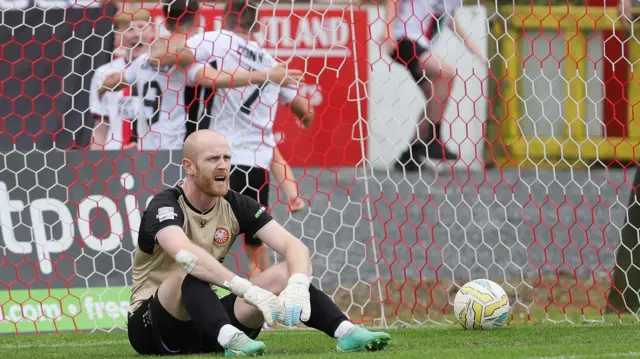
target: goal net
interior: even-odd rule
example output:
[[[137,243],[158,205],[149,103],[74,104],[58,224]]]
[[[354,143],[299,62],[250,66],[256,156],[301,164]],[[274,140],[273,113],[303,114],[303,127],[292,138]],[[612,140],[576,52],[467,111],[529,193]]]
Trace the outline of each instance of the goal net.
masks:
[[[280,183],[271,176],[270,197],[272,215],[311,249],[314,284],[332,297],[354,322],[377,326],[454,325],[453,299],[459,287],[472,279],[487,278],[501,284],[510,297],[512,324],[535,321],[637,320],[639,279],[636,207],[627,204],[635,192],[633,160],[640,133],[633,116],[640,86],[634,76],[640,46],[614,9],[602,6],[498,5],[493,2],[469,2],[455,14],[491,66],[487,67],[464,46],[465,42],[442,22],[432,43],[432,51],[456,69],[437,136],[458,159],[432,168],[426,163],[420,171],[399,170],[393,165],[416,131],[416,119],[425,106],[425,97],[405,67],[383,51],[381,37],[387,24],[384,5],[328,2],[297,3],[262,2],[257,40],[281,61],[292,58],[291,67],[305,70],[307,83],[298,89],[315,107],[316,117],[310,128],[302,129],[288,107],[279,106],[274,128],[278,148],[295,175]],[[131,283],[131,267],[141,215],[154,194],[182,180],[181,151],[122,150],[122,138],[114,149],[94,149],[92,135],[95,123],[90,111],[90,83],[97,68],[112,60],[123,33],[114,32],[113,19],[122,4],[86,1],[0,0],[3,22],[0,32],[0,249],[0,333],[89,330],[104,331],[125,330]],[[219,30],[222,4],[204,4],[197,23],[201,31]],[[242,239],[236,241],[224,265],[246,275],[249,267]],[[306,205],[303,210],[292,212],[286,183],[292,182]],[[135,3],[151,11],[156,28],[164,26],[160,6]]]

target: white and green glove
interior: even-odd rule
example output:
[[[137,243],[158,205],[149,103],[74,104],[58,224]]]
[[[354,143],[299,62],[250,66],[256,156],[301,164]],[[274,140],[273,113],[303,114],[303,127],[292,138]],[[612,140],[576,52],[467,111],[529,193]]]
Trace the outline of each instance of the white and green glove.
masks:
[[[272,293],[251,283],[247,279],[236,276],[230,281],[225,281],[224,286],[237,296],[243,298],[245,302],[258,308],[262,313],[266,322],[269,326],[273,326],[278,317],[280,307],[280,303],[277,297]]]
[[[299,325],[300,321],[305,322],[309,320],[311,312],[309,287],[311,280],[307,275],[300,273],[296,273],[289,278],[287,287],[282,291],[278,297],[280,304],[280,310],[278,320],[283,324],[289,326]]]

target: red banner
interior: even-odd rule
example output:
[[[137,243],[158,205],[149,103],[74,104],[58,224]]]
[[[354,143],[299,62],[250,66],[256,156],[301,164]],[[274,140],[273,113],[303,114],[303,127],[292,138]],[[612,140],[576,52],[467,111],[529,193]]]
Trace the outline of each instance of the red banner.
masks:
[[[605,137],[628,137],[626,132],[628,108],[627,85],[629,81],[629,63],[623,54],[628,54],[628,35],[625,29],[614,29],[609,24],[609,27],[599,28],[600,34],[596,33],[597,38],[602,39],[604,52],[602,58],[589,58],[588,66],[592,66],[601,61],[603,62],[603,77],[604,81],[603,88],[605,98],[603,102],[603,113],[598,115],[604,120],[604,131]],[[594,9],[601,10],[607,7],[617,7],[619,3],[618,0],[585,0],[586,9]]]
[[[366,139],[366,124],[358,122],[360,118],[364,121],[367,117],[367,102],[365,88],[361,85],[359,91],[360,101],[354,84],[366,84],[368,80],[367,53],[366,41],[368,37],[367,14],[365,10],[354,8],[353,13],[348,9],[298,8],[263,9],[259,15],[260,29],[255,38],[278,59],[285,60],[293,57],[291,64],[293,68],[304,69],[306,85],[300,89],[300,93],[310,98],[315,107],[316,117],[310,129],[301,129],[298,125],[296,119],[286,107],[280,106],[273,130],[279,140],[278,147],[291,166],[331,167],[338,166],[355,166],[366,154],[366,142],[361,146],[361,139]],[[222,10],[205,7],[202,11],[200,21],[206,31],[221,29]],[[158,24],[162,23],[161,11],[157,10],[154,15]]]

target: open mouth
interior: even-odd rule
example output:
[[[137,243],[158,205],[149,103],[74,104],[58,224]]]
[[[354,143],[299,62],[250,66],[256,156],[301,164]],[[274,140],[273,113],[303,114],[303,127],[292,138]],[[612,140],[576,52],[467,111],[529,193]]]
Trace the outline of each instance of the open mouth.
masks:
[[[214,177],[214,179],[216,182],[224,182],[226,180],[226,176],[218,176]]]

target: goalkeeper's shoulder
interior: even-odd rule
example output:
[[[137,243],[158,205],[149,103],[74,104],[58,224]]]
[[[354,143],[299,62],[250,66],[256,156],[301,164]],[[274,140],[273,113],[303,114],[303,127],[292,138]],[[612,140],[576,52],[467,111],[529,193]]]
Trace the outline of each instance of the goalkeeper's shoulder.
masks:
[[[240,233],[250,237],[254,237],[269,223],[274,221],[268,209],[249,196],[236,192],[230,189],[226,195],[223,198],[228,204],[240,228]]]

